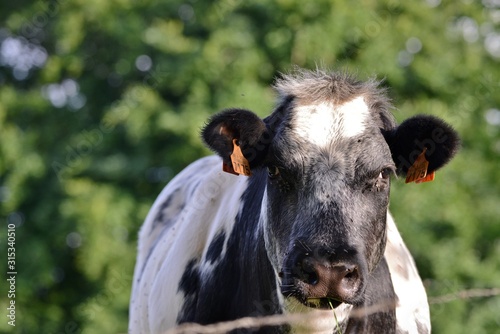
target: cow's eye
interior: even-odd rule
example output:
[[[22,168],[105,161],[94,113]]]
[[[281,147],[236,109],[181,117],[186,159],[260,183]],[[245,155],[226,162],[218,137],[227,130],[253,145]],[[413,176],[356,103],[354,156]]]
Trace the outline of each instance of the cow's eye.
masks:
[[[274,166],[269,166],[268,169],[268,176],[273,179],[279,176],[280,172],[278,167]]]
[[[393,168],[387,167],[389,168],[384,168],[380,173],[378,177],[378,179],[388,179],[391,175],[393,172]]]

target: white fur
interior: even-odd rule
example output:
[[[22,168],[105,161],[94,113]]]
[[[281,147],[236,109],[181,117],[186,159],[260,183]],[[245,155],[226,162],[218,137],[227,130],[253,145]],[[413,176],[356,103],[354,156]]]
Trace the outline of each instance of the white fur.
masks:
[[[342,138],[350,138],[362,133],[365,129],[369,113],[368,107],[365,102],[363,97],[361,96],[346,103],[336,106],[330,102],[322,102],[317,104],[300,106],[295,108],[296,115],[294,127],[296,133],[299,137],[320,147],[325,147],[335,141]]]
[[[431,329],[430,315],[426,292],[418,272],[412,256],[404,243],[391,215],[388,212],[387,219],[387,236],[388,240],[385,252],[385,257],[388,264],[395,292],[399,300],[396,310],[396,314],[398,321],[398,326],[406,333],[418,333],[417,326],[417,321],[421,324],[427,327],[429,334]]]
[[[348,138],[353,137],[360,134],[364,131],[366,126],[366,122],[369,116],[369,109],[362,96],[360,96],[342,105],[338,108],[343,117],[343,129],[342,136]]]

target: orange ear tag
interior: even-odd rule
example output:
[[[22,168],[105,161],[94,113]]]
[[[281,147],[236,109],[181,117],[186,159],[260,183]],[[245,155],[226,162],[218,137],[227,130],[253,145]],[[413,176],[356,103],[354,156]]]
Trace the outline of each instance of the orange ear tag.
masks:
[[[428,173],[425,178],[421,179],[415,180],[415,183],[419,184],[420,183],[429,182],[434,180],[435,178],[435,171],[431,172],[433,173]]]
[[[233,151],[230,157],[231,158],[232,166],[228,166],[223,163],[223,171],[238,175],[252,176],[250,168],[249,162],[244,156],[240,148],[237,144],[237,139],[233,139]]]
[[[421,183],[426,182],[433,181],[435,177],[435,172],[427,173],[429,162],[426,160],[425,155],[427,148],[424,148],[423,152],[416,158],[413,165],[409,168],[406,179],[406,183],[412,183],[410,182]]]

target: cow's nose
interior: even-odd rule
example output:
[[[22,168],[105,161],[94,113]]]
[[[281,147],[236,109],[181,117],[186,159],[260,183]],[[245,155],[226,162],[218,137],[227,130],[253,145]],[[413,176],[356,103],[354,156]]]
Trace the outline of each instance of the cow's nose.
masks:
[[[304,256],[297,264],[294,273],[294,278],[303,282],[302,286],[304,290],[306,298],[332,298],[341,301],[348,301],[353,300],[358,293],[361,285],[361,276],[359,266],[355,263],[344,261],[340,262],[336,262],[310,256]]]

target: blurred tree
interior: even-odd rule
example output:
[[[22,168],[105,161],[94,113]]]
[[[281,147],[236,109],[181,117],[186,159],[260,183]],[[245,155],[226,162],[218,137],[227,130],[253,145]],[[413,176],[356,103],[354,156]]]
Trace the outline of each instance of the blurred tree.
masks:
[[[293,66],[347,68],[363,78],[374,75],[384,78],[397,107],[396,117],[400,120],[417,113],[429,113],[442,117],[454,125],[463,137],[463,152],[431,183],[415,186],[395,180],[391,208],[433,297],[463,289],[499,286],[500,278],[500,179],[500,97],[497,93],[500,80],[500,9],[496,1],[477,2],[428,0],[419,2],[381,1],[315,1],[284,0],[244,2],[239,0],[199,1],[37,1],[4,2],[0,6],[0,208],[3,225],[16,224],[17,314],[16,333],[102,333],[125,332],[138,229],[156,195],[173,175],[197,158],[207,153],[197,135],[208,115],[231,106],[248,108],[263,116],[272,111],[274,95],[270,87],[275,76]],[[459,301],[431,306],[435,333],[491,333],[499,330],[500,297]],[[1,228],[0,254],[6,254],[6,227]],[[9,301],[4,290],[0,295],[0,306],[4,311]],[[5,320],[0,323],[0,331],[12,330]]]

